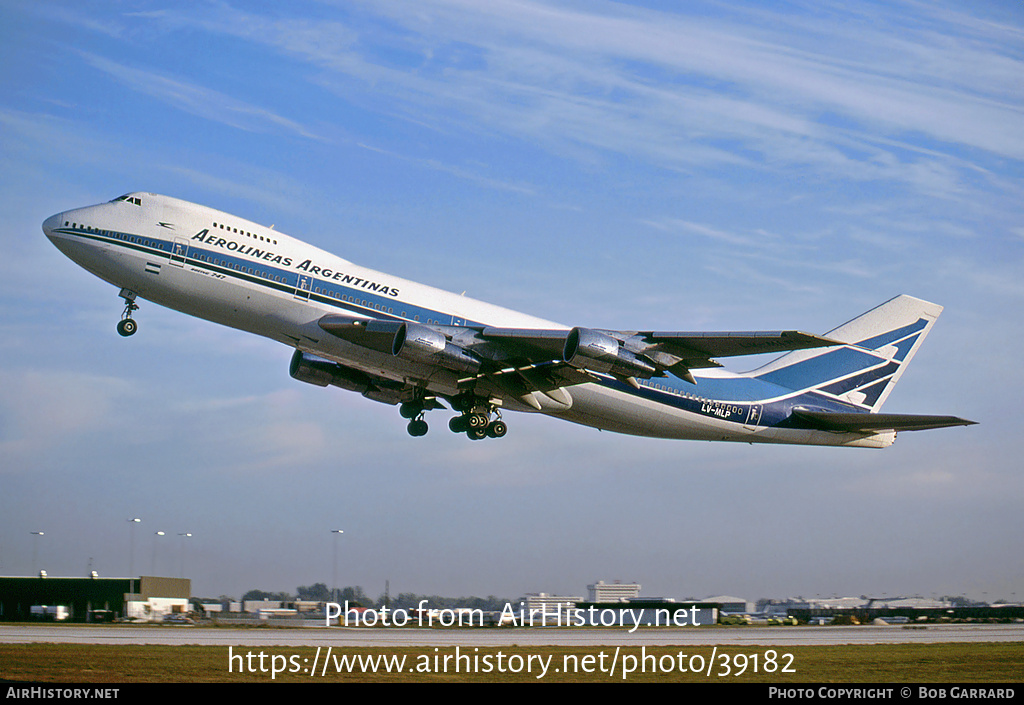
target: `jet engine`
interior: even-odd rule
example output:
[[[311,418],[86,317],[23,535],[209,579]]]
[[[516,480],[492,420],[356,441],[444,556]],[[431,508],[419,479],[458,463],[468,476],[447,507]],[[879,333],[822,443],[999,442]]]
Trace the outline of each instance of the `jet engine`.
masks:
[[[447,340],[444,334],[431,328],[414,323],[403,322],[396,331],[392,345],[392,352],[395,356],[412,361],[426,363],[439,364],[447,368],[461,372],[476,373],[480,367],[480,360],[469,351]]]
[[[417,323],[393,320],[365,319],[361,320],[339,315],[328,315],[319,320],[319,326],[324,330],[347,341],[384,353],[390,353],[399,358],[415,362],[439,365],[458,372],[477,373],[482,361],[470,351],[449,341],[444,334],[437,330]]]
[[[300,381],[323,387],[330,385],[362,394],[366,398],[383,403],[394,405],[402,402],[405,398],[400,384],[390,384],[385,380],[375,379],[355,369],[296,350],[292,357],[289,370],[291,377]]]
[[[576,368],[612,374],[616,376],[648,378],[658,373],[658,369],[650,362],[627,349],[615,338],[590,329],[576,327],[571,330],[566,339],[563,351],[563,360]]]
[[[296,350],[291,359],[289,373],[294,379],[322,387],[331,385],[355,392],[364,393],[373,386],[371,378],[360,371]]]

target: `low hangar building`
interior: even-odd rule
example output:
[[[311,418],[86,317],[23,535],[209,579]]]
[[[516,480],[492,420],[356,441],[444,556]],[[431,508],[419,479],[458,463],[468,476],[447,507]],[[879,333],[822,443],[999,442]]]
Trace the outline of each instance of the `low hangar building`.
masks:
[[[148,576],[133,578],[67,577],[4,577],[0,578],[0,621],[29,621],[36,618],[31,607],[48,606],[62,606],[67,608],[68,619],[81,622],[92,621],[111,615],[117,617],[132,617],[140,619],[161,619],[168,614],[188,612],[191,589],[191,579]]]

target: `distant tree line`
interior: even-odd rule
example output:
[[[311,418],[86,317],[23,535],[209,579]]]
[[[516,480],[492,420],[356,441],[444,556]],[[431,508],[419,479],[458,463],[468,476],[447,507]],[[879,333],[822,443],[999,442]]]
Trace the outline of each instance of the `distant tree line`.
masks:
[[[448,597],[436,595],[424,595],[408,592],[387,598],[383,593],[375,600],[368,597],[361,586],[347,586],[338,590],[336,601],[340,603],[348,602],[350,606],[377,608],[387,605],[391,609],[409,609],[419,607],[422,601],[426,601],[424,606],[433,609],[456,608],[468,608],[486,611],[501,611],[510,600],[490,595],[485,598],[473,596],[463,597]],[[298,600],[305,601],[329,601],[333,599],[331,590],[325,583],[316,583],[309,586],[299,586],[294,595],[286,592],[268,592],[256,589],[246,592],[242,598],[242,602],[264,600],[286,602]]]

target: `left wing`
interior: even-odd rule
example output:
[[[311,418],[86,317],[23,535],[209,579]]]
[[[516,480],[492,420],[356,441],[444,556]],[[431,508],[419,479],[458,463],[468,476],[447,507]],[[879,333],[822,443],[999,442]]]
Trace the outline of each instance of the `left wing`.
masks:
[[[581,328],[550,330],[456,326],[430,326],[398,320],[360,319],[340,314],[329,314],[319,320],[319,326],[327,332],[353,343],[415,361],[436,364],[454,371],[487,376],[514,374],[524,385],[544,390],[586,382],[593,378],[585,373],[606,373],[637,386],[636,378],[663,377],[668,373],[694,384],[690,369],[721,366],[713,358],[796,350],[843,344],[823,337],[796,331],[748,332],[647,332],[596,330]]]
[[[577,327],[570,330],[542,330],[485,328],[480,332],[484,338],[561,360],[576,368],[608,373],[621,378],[665,376],[666,371],[694,384],[690,369],[722,366],[711,358],[759,354],[838,345],[843,343],[814,335],[797,331],[746,332],[645,332],[598,330]]]

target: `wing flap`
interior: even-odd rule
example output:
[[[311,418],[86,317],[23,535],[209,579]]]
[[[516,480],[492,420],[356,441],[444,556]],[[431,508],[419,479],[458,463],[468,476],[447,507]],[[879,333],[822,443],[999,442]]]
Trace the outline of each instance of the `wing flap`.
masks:
[[[545,362],[536,364],[481,373],[460,381],[466,386],[477,380],[487,379],[504,391],[519,396],[535,391],[546,394],[562,388],[592,382],[598,379],[589,372],[575,368],[565,363],[557,362]]]

